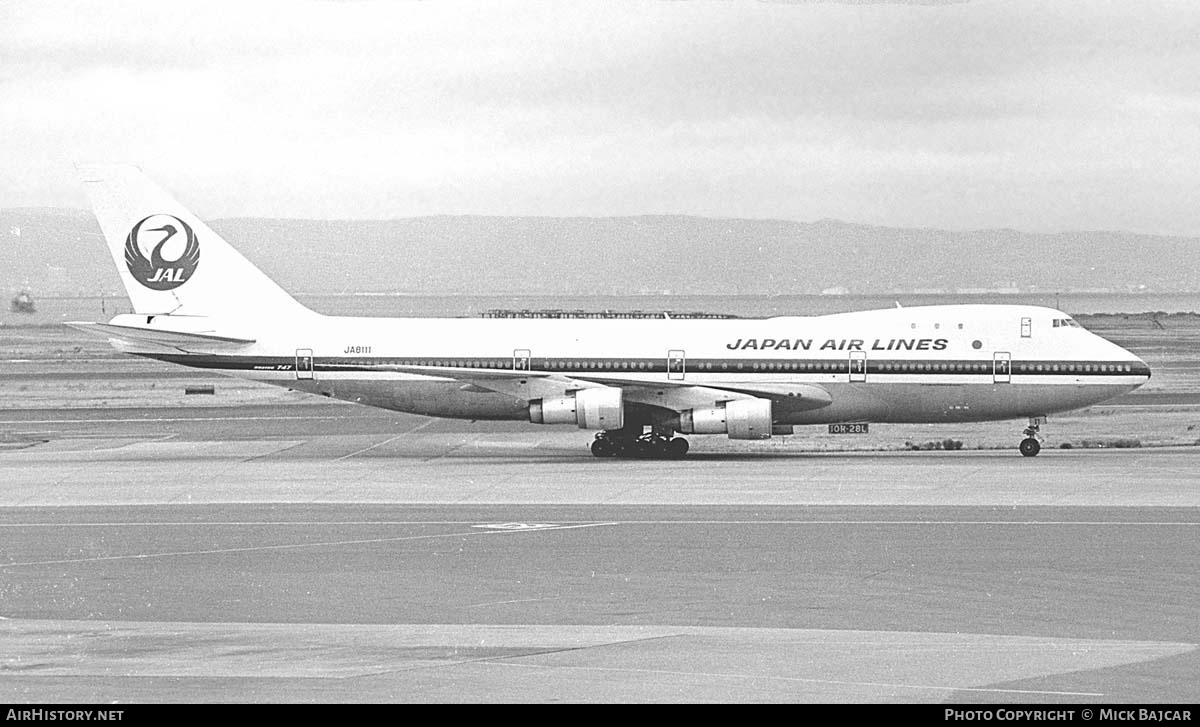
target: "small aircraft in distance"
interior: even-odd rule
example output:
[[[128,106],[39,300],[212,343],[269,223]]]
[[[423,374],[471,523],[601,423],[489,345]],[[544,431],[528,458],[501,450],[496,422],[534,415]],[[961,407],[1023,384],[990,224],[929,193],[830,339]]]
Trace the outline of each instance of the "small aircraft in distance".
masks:
[[[389,318],[326,316],[301,305],[201,221],[132,166],[81,168],[84,185],[135,312],[101,323],[69,324],[108,337],[119,351],[373,406],[430,416],[572,425],[597,432],[590,451],[596,456],[684,456],[690,445],[680,434],[710,434],[745,440],[764,439],[810,424],[915,423],[1029,419],[1018,449],[1027,457],[1040,452],[1039,428],[1048,414],[1084,407],[1133,390],[1150,379],[1150,367],[1132,353],[1086,330],[1061,310],[1023,305],[943,305],[763,319]]]

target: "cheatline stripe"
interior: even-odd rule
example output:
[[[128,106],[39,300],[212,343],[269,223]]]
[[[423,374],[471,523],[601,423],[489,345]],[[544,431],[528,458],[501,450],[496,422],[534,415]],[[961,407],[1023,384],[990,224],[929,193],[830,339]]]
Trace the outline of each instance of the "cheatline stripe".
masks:
[[[846,358],[824,359],[739,358],[733,359],[687,359],[681,368],[669,365],[664,358],[550,357],[529,358],[529,371],[586,374],[660,373],[683,374],[733,373],[780,374],[836,374],[989,376],[996,375],[1144,377],[1150,375],[1150,368],[1142,362],[1102,360],[1011,360],[1006,369],[990,359],[865,359],[865,370],[851,367],[859,365]],[[329,372],[372,372],[384,367],[416,366],[451,370],[463,368],[506,371],[525,370],[515,368],[512,358],[445,356],[374,358],[350,357],[317,357],[313,359],[314,370]],[[197,368],[254,371],[295,371],[298,365],[294,357],[270,357],[156,354],[139,354],[150,358]]]

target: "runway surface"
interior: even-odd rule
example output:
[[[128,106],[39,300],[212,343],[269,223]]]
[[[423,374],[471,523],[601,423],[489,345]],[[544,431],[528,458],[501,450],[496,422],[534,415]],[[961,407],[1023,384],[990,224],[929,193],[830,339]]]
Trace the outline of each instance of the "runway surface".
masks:
[[[595,460],[586,453],[587,432],[519,425],[446,422],[340,405],[281,407],[7,411],[0,413],[0,699],[19,702],[180,701],[369,701],[1194,702],[1200,694],[1200,496],[1197,449],[1049,450],[1031,461],[1009,451],[852,453],[703,450],[680,462]]]

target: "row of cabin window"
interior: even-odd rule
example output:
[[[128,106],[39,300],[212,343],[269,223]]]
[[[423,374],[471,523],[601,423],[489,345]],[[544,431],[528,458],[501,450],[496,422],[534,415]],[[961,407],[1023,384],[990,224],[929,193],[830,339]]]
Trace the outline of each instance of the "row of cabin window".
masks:
[[[725,363],[715,364],[711,362],[694,363],[688,369],[692,371],[735,370],[818,372],[845,372],[849,364],[844,360],[825,362],[767,362],[748,365],[740,363]],[[971,373],[989,373],[993,371],[993,362],[974,363],[916,362],[894,363],[890,362],[872,363],[872,369],[882,372],[906,372],[925,371]],[[1130,364],[1024,364],[1012,364],[1012,371],[1022,373],[1110,373],[1131,372]],[[645,361],[623,362],[553,361],[546,365],[551,369],[590,370],[647,370],[656,368],[658,364]],[[400,365],[422,365],[469,368],[512,369],[512,362],[507,360],[437,360],[432,362],[404,361]]]
[[[1082,373],[1087,372],[1112,373],[1130,372],[1133,367],[1129,364],[1093,364],[1072,363],[1068,364],[1016,364],[1014,368],[1017,372],[1030,373],[1057,372]]]

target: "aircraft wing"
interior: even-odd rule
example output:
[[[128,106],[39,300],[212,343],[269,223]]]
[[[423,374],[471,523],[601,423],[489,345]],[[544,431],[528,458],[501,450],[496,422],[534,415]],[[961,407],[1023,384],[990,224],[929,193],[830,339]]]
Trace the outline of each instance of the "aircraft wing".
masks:
[[[832,397],[823,387],[809,384],[765,384],[756,382],[720,384],[715,386],[704,386],[678,381],[651,383],[640,381],[632,381],[622,384],[624,399],[680,412],[689,409],[711,408],[720,403],[741,399],[771,399],[777,411],[802,411],[821,408],[832,403]]]
[[[549,372],[385,364],[363,367],[367,370],[383,370],[422,374],[460,380],[466,385],[528,399],[559,397],[571,391],[589,388],[619,387],[627,401],[658,407],[676,412],[713,407],[720,403],[739,399],[766,398],[793,411],[821,408],[832,403],[832,397],[823,387],[809,384],[774,384],[754,382],[721,384],[715,387],[674,380],[653,382],[615,377],[608,375],[602,377],[572,376]]]
[[[380,364],[374,365],[354,366],[356,370],[373,371],[391,371],[434,376],[462,381],[465,385],[527,399],[560,397],[568,392],[588,388],[600,388],[607,385],[551,372],[415,365]],[[319,370],[323,367],[318,362],[315,367]]]
[[[754,382],[745,384],[739,383],[721,384],[720,389],[748,394],[758,398],[772,399],[779,411],[782,407],[792,411],[803,411],[821,408],[832,404],[832,396],[824,387],[814,384],[786,383],[767,383]]]

